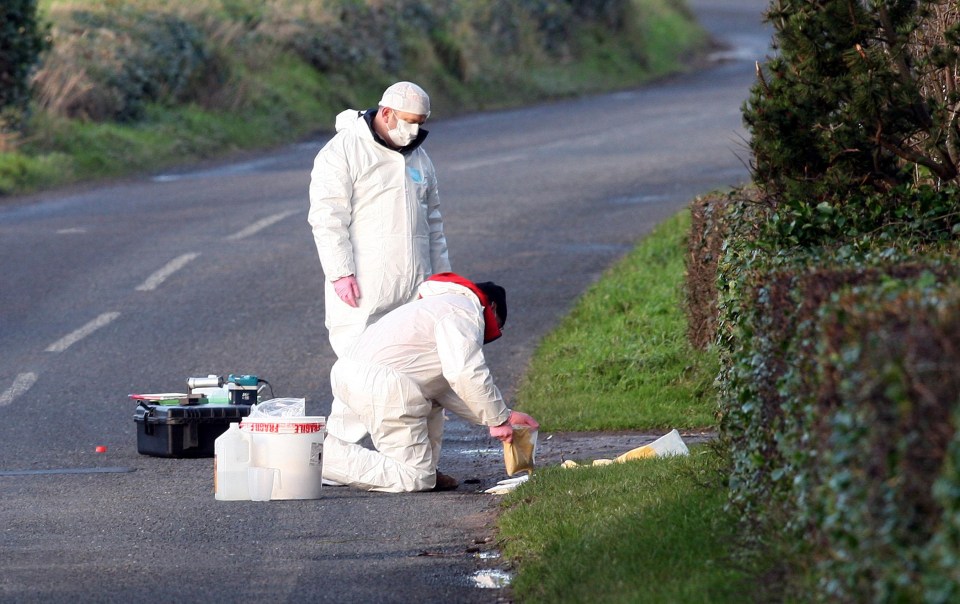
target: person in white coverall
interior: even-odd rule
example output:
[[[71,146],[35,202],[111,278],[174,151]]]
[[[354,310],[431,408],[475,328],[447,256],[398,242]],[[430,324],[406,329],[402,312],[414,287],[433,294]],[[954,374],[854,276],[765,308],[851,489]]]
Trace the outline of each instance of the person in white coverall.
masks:
[[[325,323],[334,353],[340,357],[367,326],[391,310],[415,298],[418,285],[430,275],[451,270],[441,214],[435,169],[422,145],[428,133],[423,127],[430,114],[430,100],[424,89],[411,82],[397,82],[385,90],[377,108],[364,111],[345,110],[336,117],[336,134],[317,154],[311,174],[309,220],[325,277]],[[348,441],[358,442],[365,434],[362,424],[335,396],[328,419],[328,432]]]
[[[445,409],[474,424],[487,426],[492,437],[510,442],[514,425],[539,426],[529,415],[508,408],[493,380],[483,354],[482,345],[499,337],[507,314],[504,289],[492,283],[475,284],[455,274],[445,273],[429,277],[418,289],[420,298],[395,309],[367,328],[357,341],[337,359],[330,375],[335,396],[344,402],[363,422],[372,439],[375,450],[342,440],[329,432],[324,442],[323,479],[372,491],[399,492],[455,489],[458,481],[438,471]]]

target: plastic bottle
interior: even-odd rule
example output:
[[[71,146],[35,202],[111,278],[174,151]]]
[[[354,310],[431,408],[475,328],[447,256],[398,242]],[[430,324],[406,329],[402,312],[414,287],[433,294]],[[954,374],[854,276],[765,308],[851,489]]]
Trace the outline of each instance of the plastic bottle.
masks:
[[[251,439],[250,435],[240,430],[240,423],[232,422],[223,434],[215,440],[214,477],[215,499],[220,500],[250,500],[247,471],[250,464],[251,454]]]

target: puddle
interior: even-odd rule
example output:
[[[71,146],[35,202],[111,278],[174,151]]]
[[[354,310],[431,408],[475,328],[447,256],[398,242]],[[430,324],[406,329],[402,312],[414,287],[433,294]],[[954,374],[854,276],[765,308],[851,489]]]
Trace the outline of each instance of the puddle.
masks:
[[[494,549],[489,551],[485,551],[478,554],[479,559],[500,559],[500,553]]]
[[[505,571],[498,569],[486,569],[475,572],[472,577],[476,587],[486,589],[497,589],[505,587],[509,585],[511,580],[511,575]]]

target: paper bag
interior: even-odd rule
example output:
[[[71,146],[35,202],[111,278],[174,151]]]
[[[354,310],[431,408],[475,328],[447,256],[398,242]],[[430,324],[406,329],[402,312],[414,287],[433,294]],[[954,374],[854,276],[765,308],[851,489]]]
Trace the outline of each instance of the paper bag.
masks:
[[[527,426],[513,426],[513,435],[512,442],[503,442],[506,473],[511,476],[523,471],[532,474],[535,462],[535,454],[537,442],[538,431]]]

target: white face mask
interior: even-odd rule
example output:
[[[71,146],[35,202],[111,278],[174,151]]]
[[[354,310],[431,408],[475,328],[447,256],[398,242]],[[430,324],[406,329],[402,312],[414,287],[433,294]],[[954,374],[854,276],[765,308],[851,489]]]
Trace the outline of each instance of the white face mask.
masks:
[[[393,143],[399,147],[403,147],[408,145],[416,139],[419,129],[419,124],[407,122],[397,117],[396,128],[388,130],[387,134]]]

